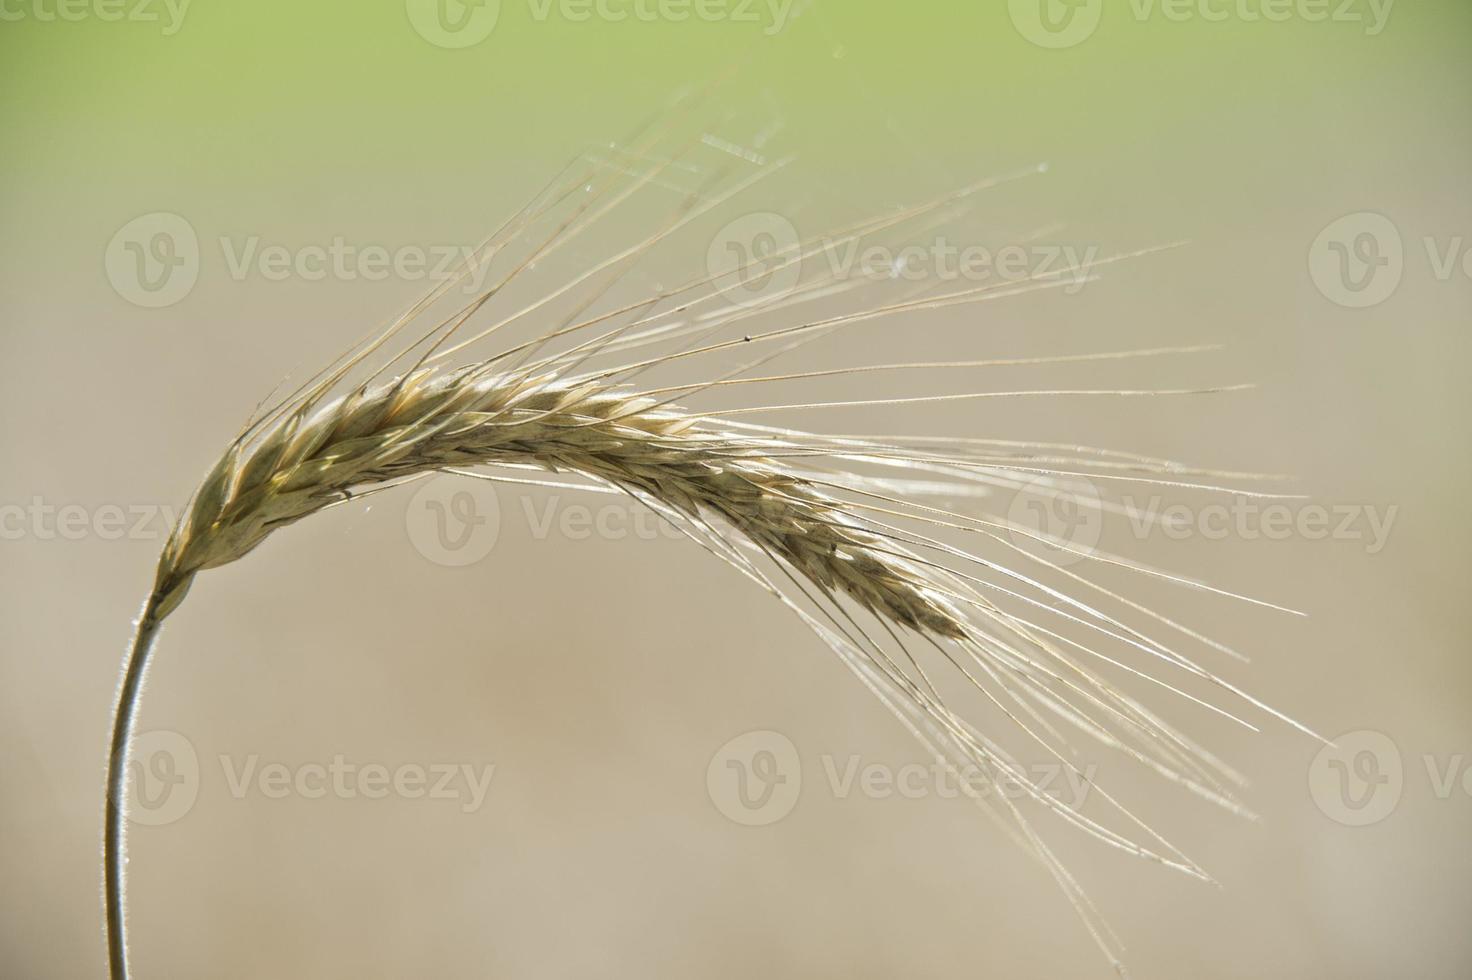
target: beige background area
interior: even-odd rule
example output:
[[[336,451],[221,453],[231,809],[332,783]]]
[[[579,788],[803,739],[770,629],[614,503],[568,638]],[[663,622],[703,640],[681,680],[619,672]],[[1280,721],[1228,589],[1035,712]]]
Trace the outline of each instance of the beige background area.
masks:
[[[1436,260],[1469,245],[1466,12],[1408,3],[1375,38],[1331,24],[1132,24],[1113,19],[1077,51],[1039,51],[1017,37],[1002,12],[920,12],[900,25],[860,12],[799,21],[711,100],[712,127],[738,141],[780,118],[771,152],[797,152],[796,163],[650,260],[634,286],[698,275],[723,222],[747,212],[779,212],[807,233],[1046,159],[1051,172],[992,192],[954,226],[958,241],[1091,243],[1107,254],[1185,239],[1189,246],[1119,265],[1075,295],[1047,293],[872,325],[799,352],[792,366],[1035,355],[1223,341],[1212,356],[939,376],[869,376],[721,395],[723,400],[893,397],[963,387],[1171,387],[1255,380],[1255,392],[1178,400],[1028,400],[788,413],[783,420],[832,431],[927,432],[1110,445],[1230,469],[1289,472],[1315,505],[1394,520],[1380,550],[1352,534],[1138,540],[1111,522],[1103,546],[1309,613],[1304,619],[1117,574],[1102,577],[1252,656],[1251,666],[1212,659],[1230,677],[1350,748],[1343,771],[1310,739],[1266,718],[1255,735],[1140,686],[1131,688],[1250,776],[1251,823],[1128,770],[1099,774],[1222,882],[1212,889],[1038,822],[1127,944],[1138,977],[1462,978],[1472,972],[1472,757],[1467,420],[1471,286],[1464,262],[1439,276]],[[138,977],[1087,977],[1109,972],[1050,879],[970,807],[922,785],[911,795],[835,790],[831,769],[924,763],[920,749],[789,612],[688,542],[611,525],[603,497],[474,485],[482,516],[498,507],[495,542],[469,564],[446,564],[410,487],[338,508],[279,534],[239,565],[206,574],[163,635],[140,726],[199,767],[167,823],[132,828],[132,944]],[[358,34],[302,34],[204,7],[168,44],[126,25],[3,24],[7,178],[0,186],[0,504],[7,505],[0,574],[0,976],[50,979],[104,976],[98,869],[104,747],[118,664],[161,543],[160,507],[178,506],[246,413],[284,375],[313,368],[422,291],[421,280],[232,276],[220,244],[436,246],[469,243],[515,209],[574,151],[628,133],[667,95],[743,46],[708,32],[687,52],[671,25],[580,31],[510,14],[479,53],[432,50],[394,16]],[[109,241],[132,218],[162,210],[184,216],[202,243],[198,285],[173,306],[146,310],[115,290],[104,263]],[[1366,211],[1387,217],[1401,239],[1400,286],[1372,309],[1340,306],[1310,276],[1315,241],[1335,220]],[[245,767],[326,765],[338,756],[354,766],[494,768],[483,800],[232,785]],[[789,813],[761,827],[734,821],[728,753],[790,744],[797,759],[774,757],[802,787]],[[656,222],[671,198],[647,197],[537,274],[552,284]],[[604,515],[606,529],[583,533],[578,505]],[[1384,812],[1366,811],[1333,803],[1341,787]],[[153,517],[115,531],[110,508]],[[84,514],[64,528],[33,504]]]

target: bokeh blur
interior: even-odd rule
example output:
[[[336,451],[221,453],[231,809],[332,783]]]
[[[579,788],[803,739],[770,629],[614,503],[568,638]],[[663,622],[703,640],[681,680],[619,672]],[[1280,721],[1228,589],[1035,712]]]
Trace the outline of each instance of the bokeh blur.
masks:
[[[1303,618],[1110,570],[1108,583],[1251,656],[1249,666],[1201,653],[1230,678],[1337,741],[1334,750],[1260,714],[1251,733],[1142,684],[1133,690],[1250,777],[1251,822],[1131,770],[1098,775],[1222,882],[1217,889],[1107,849],[1040,815],[1036,821],[1123,939],[1137,977],[1457,979],[1472,975],[1472,670],[1469,665],[1469,314],[1472,310],[1471,8],[1455,0],[1118,0],[892,3],[785,0],[387,0],[381,3],[0,0],[0,378],[0,976],[51,979],[105,976],[98,867],[105,746],[119,663],[170,518],[242,420],[282,377],[301,378],[416,298],[578,153],[606,154],[686,91],[710,87],[698,123],[712,139],[533,276],[547,290],[650,231],[706,176],[792,155],[793,162],[641,261],[629,289],[693,278],[739,235],[756,248],[777,219],[806,236],[1044,162],[1048,171],[989,191],[928,242],[958,249],[1015,244],[1024,275],[1040,263],[1188,243],[1101,269],[1100,281],[871,324],[795,352],[787,366],[1018,357],[1214,342],[1225,350],[1183,358],[1010,368],[987,374],[865,375],[723,394],[704,405],[901,396],[967,388],[1183,387],[1251,380],[1255,391],[1179,399],[1017,399],[787,413],[774,419],[832,432],[929,433],[1116,447],[1223,469],[1291,473],[1298,500],[1275,512],[1186,490],[1126,488],[1140,508],[1184,506],[1184,533],[1139,532],[1125,519],[1097,531],[1108,550],[1306,612]],[[920,748],[788,610],[632,506],[564,490],[429,483],[342,506],[277,535],[243,562],[205,575],[164,632],[142,711],[129,906],[137,977],[1091,977],[1110,971],[1049,876],[929,771]]]

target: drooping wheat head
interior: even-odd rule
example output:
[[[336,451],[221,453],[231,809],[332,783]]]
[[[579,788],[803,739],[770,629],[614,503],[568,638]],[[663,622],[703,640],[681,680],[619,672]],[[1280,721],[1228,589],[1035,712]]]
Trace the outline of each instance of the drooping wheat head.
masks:
[[[943,689],[960,679],[1047,757],[1083,775],[1063,730],[1071,729],[1221,805],[1242,812],[1233,792],[1241,778],[1121,688],[1119,678],[1148,682],[1230,718],[1229,710],[1176,687],[1169,672],[1283,718],[1180,651],[1190,642],[1230,656],[1231,650],[1049,557],[1059,552],[1213,592],[1222,591],[1059,540],[985,510],[954,509],[1038,481],[1065,495],[1084,480],[1215,491],[1222,474],[1120,451],[990,439],[825,436],[736,420],[740,413],[786,406],[708,412],[688,407],[699,394],[719,387],[798,379],[806,375],[751,376],[751,369],[806,343],[855,325],[1050,289],[1105,264],[947,292],[910,294],[823,317],[799,316],[800,307],[853,293],[860,285],[820,276],[756,303],[726,301],[722,277],[749,273],[746,263],[590,316],[592,305],[654,246],[751,186],[780,162],[715,193],[691,191],[660,230],[466,338],[470,323],[510,282],[636,193],[665,177],[678,155],[653,156],[658,133],[591,162],[580,158],[483,244],[473,263],[499,263],[538,226],[553,225],[486,290],[442,320],[426,314],[459,279],[445,282],[386,329],[371,335],[302,388],[252,418],[203,481],[163,551],[125,675],[114,734],[106,839],[108,921],[114,979],[126,976],[122,862],[126,753],[144,670],[158,625],[178,608],[199,572],[238,561],[278,529],[332,506],[438,472],[495,480],[510,471],[552,471],[636,498],[790,607],[946,766],[1012,792],[980,792],[970,777],[959,784],[1047,866],[1116,966],[1116,944],[1081,890],[1036,832],[1019,804],[1028,801],[1111,845],[1204,879],[1206,873],[1101,789],[1095,791],[1132,832],[1123,831],[1038,787],[995,731],[984,731],[955,711]],[[1002,178],[982,181],[926,204],[870,219],[763,257],[762,275],[794,267],[835,241],[860,241],[922,221],[941,220]],[[699,382],[650,389],[635,382],[649,368],[749,348],[760,356]],[[869,365],[811,374],[1120,359],[1203,350],[1188,346],[1025,360]],[[456,365],[451,357],[522,321],[559,324],[492,355]],[[966,391],[893,402],[1044,395],[1168,395],[1188,391]],[[552,319],[553,303],[582,287],[594,290],[570,315]],[[758,333],[743,333],[747,320],[778,314],[784,325]],[[964,533],[976,545],[960,548],[936,535]],[[1118,511],[1118,505],[1079,496],[1080,505]]]

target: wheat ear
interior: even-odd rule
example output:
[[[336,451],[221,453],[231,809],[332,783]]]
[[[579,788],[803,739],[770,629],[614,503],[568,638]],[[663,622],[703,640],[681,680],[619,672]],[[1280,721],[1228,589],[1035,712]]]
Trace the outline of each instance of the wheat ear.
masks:
[[[633,496],[790,607],[952,772],[974,771],[1111,846],[1205,879],[1206,873],[1100,789],[1103,799],[1137,834],[1125,833],[1042,791],[997,739],[953,711],[932,671],[960,678],[1052,759],[1074,767],[1059,727],[1070,727],[1227,809],[1243,811],[1232,792],[1240,777],[1088,665],[1088,661],[1146,680],[1236,721],[1237,715],[1124,661],[1132,655],[1282,718],[1158,637],[1165,630],[1229,655],[1232,651],[1018,543],[1065,545],[994,516],[980,517],[941,507],[940,497],[974,501],[1040,477],[1063,492],[1081,478],[1218,491],[1217,474],[1143,456],[1079,447],[963,439],[827,436],[733,420],[736,411],[698,411],[690,400],[729,385],[793,380],[804,375],[745,377],[746,371],[796,346],[861,323],[1053,288],[1069,270],[1016,282],[911,297],[821,318],[793,317],[799,305],[847,293],[850,285],[821,278],[761,304],[728,304],[713,274],[591,317],[586,312],[644,253],[734,193],[688,195],[658,232],[465,340],[464,326],[521,272],[560,248],[619,203],[668,175],[677,156],[651,157],[647,140],[594,164],[589,174],[570,167],[483,245],[474,262],[500,262],[538,226],[553,225],[493,286],[390,356],[379,356],[459,280],[451,280],[290,396],[253,417],[204,479],[164,548],[125,666],[111,742],[104,841],[106,917],[112,978],[127,978],[124,813],[129,743],[153,642],[200,572],[240,560],[276,530],[328,507],[429,474],[449,472],[493,479],[508,469],[552,471]],[[960,785],[1048,868],[1116,966],[1116,942],[1075,881],[1042,841],[1009,793],[979,794],[969,778]],[[595,292],[558,326],[487,358],[451,367],[448,357],[523,318],[544,320],[551,302],[582,285]],[[652,368],[749,348],[773,351],[712,378],[686,385],[640,388],[633,381]],[[855,241],[943,214],[998,180],[988,180],[912,209],[858,223],[828,238]],[[1013,361],[873,365],[830,371],[916,370],[1189,353],[1189,347]],[[1081,391],[974,391],[895,402],[959,397],[1180,394],[1105,389]],[[772,314],[788,318],[781,327],[720,340],[720,331]],[[1091,551],[1081,556],[1194,587],[1224,591]],[[763,274],[813,254],[806,241],[770,257]],[[960,549],[931,536],[938,527],[975,536],[977,550]],[[1086,645],[1058,630],[1085,629],[1100,642]],[[911,644],[933,661],[927,671]]]

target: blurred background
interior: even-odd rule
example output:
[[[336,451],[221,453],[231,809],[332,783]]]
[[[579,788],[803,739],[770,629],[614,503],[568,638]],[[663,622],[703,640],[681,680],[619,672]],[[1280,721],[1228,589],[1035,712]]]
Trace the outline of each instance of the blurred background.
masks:
[[[1219,878],[1219,890],[1108,850],[1040,816],[1037,823],[1122,937],[1138,977],[1460,978],[1472,974],[1472,673],[1468,666],[1468,313],[1472,306],[1468,9],[1452,1],[862,3],[503,0],[343,4],[8,0],[1,6],[0,447],[0,975],[89,979],[106,974],[98,873],[105,745],[120,660],[171,517],[245,416],[284,376],[302,377],[411,302],[577,154],[627,139],[685,90],[711,85],[698,153],[535,274],[544,290],[656,227],[682,194],[718,168],[794,154],[794,162],[641,262],[634,287],[698,277],[720,252],[790,226],[806,237],[994,175],[1048,169],[986,193],[943,234],[958,249],[1018,244],[1025,273],[1054,256],[1112,255],[1185,240],[1190,244],[1109,267],[1101,281],[887,321],[803,349],[788,366],[1032,356],[1221,341],[1225,351],[1182,359],[1022,368],[977,377],[873,375],[722,395],[727,404],[914,395],[970,387],[1177,387],[1252,380],[1256,391],[1174,401],[1022,399],[784,414],[780,420],[833,432],[928,433],[1112,446],[1227,469],[1291,473],[1309,500],[1168,536],[1114,522],[1093,532],[1108,549],[1307,612],[1305,619],[1125,575],[1106,578],[1254,659],[1210,664],[1333,739],[1333,751],[1269,718],[1253,734],[1143,688],[1138,692],[1250,777],[1251,823],[1134,772],[1112,780],[1140,813]],[[428,482],[334,509],[277,535],[243,562],[205,575],[163,634],[141,715],[130,889],[132,960],[138,977],[1107,976],[1109,969],[1047,875],[923,767],[924,753],[795,617],[737,575],[630,506],[568,492]],[[1141,489],[1136,504],[1201,508],[1213,498]]]

